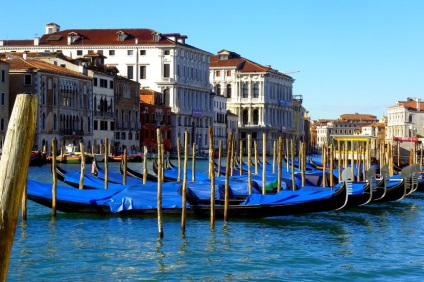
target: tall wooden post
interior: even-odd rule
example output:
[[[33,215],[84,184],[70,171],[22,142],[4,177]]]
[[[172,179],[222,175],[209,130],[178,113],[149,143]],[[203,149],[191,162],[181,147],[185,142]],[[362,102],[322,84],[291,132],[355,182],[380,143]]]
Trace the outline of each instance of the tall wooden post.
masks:
[[[195,173],[196,157],[196,145],[194,142],[192,145],[192,182],[196,181],[195,180]]]
[[[143,184],[146,184],[147,180],[147,157],[148,153],[147,146],[144,146],[143,159]]]
[[[224,221],[228,221],[228,216],[229,196],[229,176],[230,170],[229,172],[230,167],[229,167],[231,162],[232,152],[233,152],[232,147],[233,134],[231,131],[229,134],[228,146],[230,147],[228,152],[228,149],[227,152],[227,160],[226,167],[225,184],[225,188],[224,207]]]
[[[259,163],[258,159],[259,161],[258,154],[258,149],[257,142],[258,141],[254,140],[254,149],[255,165],[255,175],[259,174],[258,173],[258,161]]]
[[[0,164],[0,248],[0,281],[6,281],[12,247],[14,239],[18,217],[22,196],[26,189],[31,149],[34,143],[37,113],[37,96],[29,94],[21,94],[17,95],[10,119],[3,148],[2,158]]]
[[[178,166],[178,172],[177,181],[180,182],[181,180],[181,158],[180,153],[181,155],[180,148],[181,144],[180,143],[180,137],[177,137],[177,150]]]
[[[222,140],[219,140],[218,158],[218,177],[221,176],[221,169],[222,153]]]
[[[213,128],[209,126],[209,174],[211,185],[211,189],[210,206],[211,210],[210,211],[210,227],[214,229],[215,223],[215,180],[214,159],[214,149],[213,145],[214,143],[213,132]]]
[[[163,155],[162,148],[161,144],[163,143],[160,129],[156,130],[157,139],[157,143],[158,163],[158,174],[157,185],[158,183],[157,190],[157,206],[158,228],[158,235],[161,240],[164,236],[163,227],[162,203],[162,182],[163,176],[162,178],[164,162],[163,161]]]
[[[105,173],[104,180],[104,188],[107,189],[108,189],[108,159],[109,151],[108,153],[109,147],[109,140],[106,138],[105,137],[104,144],[104,155],[105,153],[104,160]]]
[[[80,143],[81,159],[81,169],[79,185],[79,189],[83,189],[84,183],[85,165],[85,152],[84,145],[81,141]]]
[[[186,202],[187,184],[188,178],[187,174],[188,164],[188,158],[189,144],[188,131],[184,131],[184,160],[183,175],[182,196],[182,205],[181,226],[181,231],[184,235],[185,231],[186,211]]]
[[[127,150],[125,147],[123,155],[123,185],[126,185],[127,181]]]
[[[243,173],[243,169],[242,167],[243,161],[243,143],[241,139],[239,143],[240,151],[239,167],[239,171],[240,177]]]
[[[277,185],[277,192],[280,192],[281,188],[282,172],[282,168],[283,150],[283,140],[281,135],[278,139],[278,167],[277,176],[278,174]]]
[[[327,144],[326,141],[323,145],[322,150],[322,159],[323,171],[323,175],[322,186],[325,187],[326,187],[327,181],[326,177],[327,163]]]
[[[52,163],[52,177],[53,175],[52,182],[52,216],[56,216],[56,212],[57,192],[57,172],[56,174],[57,160],[56,158],[57,154],[57,140],[55,137],[52,141],[52,158],[53,156]]]
[[[266,152],[267,154],[266,149],[267,138],[266,133],[263,133],[263,142],[262,153],[263,161],[262,178],[262,194],[266,194]]]
[[[251,163],[251,136],[252,135],[248,134],[248,156],[247,160],[248,174],[248,187],[249,195],[252,194],[252,180]]]

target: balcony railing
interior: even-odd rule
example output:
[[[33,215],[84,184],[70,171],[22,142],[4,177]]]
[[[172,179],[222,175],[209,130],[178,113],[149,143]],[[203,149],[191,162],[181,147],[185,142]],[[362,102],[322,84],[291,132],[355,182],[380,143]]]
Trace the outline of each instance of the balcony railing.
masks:
[[[94,115],[95,119],[97,117],[109,118],[113,118],[115,117],[115,113],[111,112],[95,111],[94,110]]]

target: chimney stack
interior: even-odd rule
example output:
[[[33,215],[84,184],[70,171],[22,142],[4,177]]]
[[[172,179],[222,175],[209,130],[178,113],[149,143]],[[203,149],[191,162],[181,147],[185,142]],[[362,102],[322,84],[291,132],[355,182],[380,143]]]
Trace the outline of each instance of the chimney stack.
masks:
[[[40,38],[38,37],[34,37],[34,46],[38,46],[39,44]]]

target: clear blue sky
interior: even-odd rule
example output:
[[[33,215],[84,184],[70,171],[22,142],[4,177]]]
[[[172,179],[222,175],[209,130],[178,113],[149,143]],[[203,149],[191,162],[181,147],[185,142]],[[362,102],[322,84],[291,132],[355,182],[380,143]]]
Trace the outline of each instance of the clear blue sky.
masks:
[[[423,88],[424,76],[424,1],[420,0],[270,0],[254,1],[250,0],[180,1],[169,0],[153,1],[87,1],[75,0],[70,2],[40,3],[36,1],[3,1],[1,6],[0,29],[0,39],[32,39],[36,34],[42,36],[47,23],[54,22],[60,25],[62,30],[76,28],[150,28],[162,33],[180,33],[188,36],[187,43],[214,54],[221,49],[231,50],[248,59],[264,65],[269,65],[282,72],[301,71],[290,75],[296,80],[293,87],[293,95],[303,95],[303,103],[312,119],[333,119],[344,113],[374,114],[379,118],[386,114],[386,108],[408,97],[420,98],[424,101]]]

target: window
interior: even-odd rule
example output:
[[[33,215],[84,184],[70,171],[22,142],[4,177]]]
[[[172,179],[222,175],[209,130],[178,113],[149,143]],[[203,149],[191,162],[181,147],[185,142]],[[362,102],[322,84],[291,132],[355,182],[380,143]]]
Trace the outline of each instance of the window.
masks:
[[[146,55],[146,50],[140,50],[140,55]]]
[[[93,85],[96,86],[97,86],[97,78],[93,78]]]
[[[227,84],[227,98],[231,98],[231,93],[232,87],[231,89],[231,84]]]
[[[100,87],[105,88],[107,88],[107,80],[105,79],[100,79]]]
[[[102,55],[103,55],[103,50],[97,50],[97,54]]]
[[[259,84],[257,83],[254,84],[253,94],[253,98],[258,98],[259,96]]]
[[[1,98],[0,105],[5,105],[5,93],[1,93]]]
[[[2,70],[1,73],[1,82],[5,82],[5,74],[6,74],[5,70]]]
[[[4,125],[4,119],[0,119],[0,131],[4,131],[5,130]]]
[[[170,64],[164,64],[164,71],[163,75],[165,78],[169,78],[170,76]]]
[[[115,54],[115,50],[109,50],[109,54],[110,56],[114,56]]]
[[[32,76],[30,75],[25,75],[24,80],[24,84],[27,85],[31,85],[32,83]]]
[[[135,50],[127,50],[127,54],[128,56],[132,56],[134,51]]]
[[[242,92],[243,98],[248,98],[248,85],[249,84],[245,83],[243,85],[243,94]]]
[[[227,76],[231,76],[231,71],[229,70],[227,70],[226,74]]]
[[[220,77],[220,71],[218,71],[220,70],[216,71],[216,77]]]
[[[127,66],[127,77],[128,79],[132,79],[134,78],[133,73],[133,68],[135,67],[131,66]]]
[[[109,88],[112,89],[114,88],[114,84],[112,80],[109,82]]]
[[[81,50],[77,50],[77,56],[82,56],[83,55],[83,51]]]
[[[244,125],[248,124],[248,111],[246,108],[244,111],[243,109],[243,113],[242,117],[243,119],[243,123]]]
[[[97,130],[98,128],[98,122],[96,119],[94,122],[94,130]]]
[[[146,79],[146,66],[140,66],[140,79]]]
[[[221,86],[222,85],[218,84],[216,86],[216,93],[217,95],[221,95]]]
[[[90,54],[94,53],[94,50],[88,50],[88,54]]]
[[[126,134],[127,133],[123,132],[121,134],[121,139],[124,140],[126,139]]]
[[[118,140],[120,139],[120,132],[116,132],[116,134],[115,139]]]
[[[259,112],[256,108],[253,112],[253,123],[254,125],[258,125],[259,117]]]
[[[169,50],[165,50],[164,53],[164,55],[170,55],[170,51]]]

